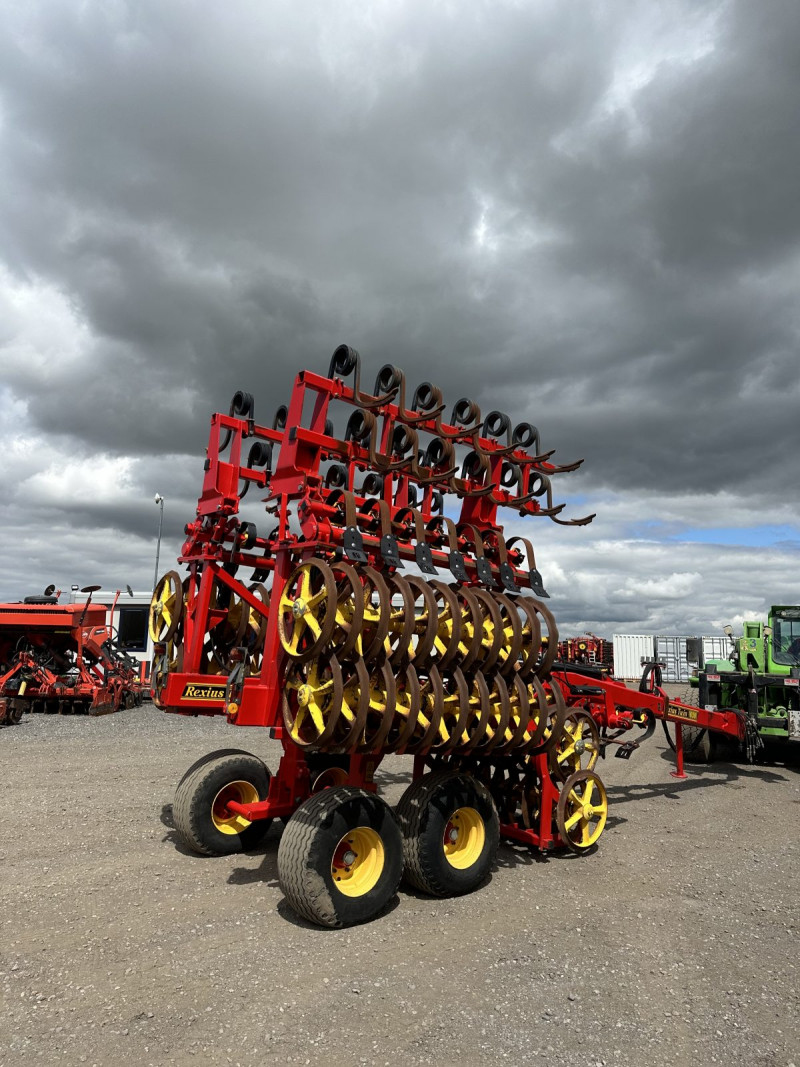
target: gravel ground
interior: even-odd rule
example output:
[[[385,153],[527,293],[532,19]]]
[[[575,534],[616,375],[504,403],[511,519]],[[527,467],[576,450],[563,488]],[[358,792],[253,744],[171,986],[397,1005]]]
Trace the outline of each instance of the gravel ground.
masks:
[[[539,858],[524,848],[501,845],[497,868],[486,885],[468,897],[438,902],[403,889],[391,907],[371,924],[336,932],[310,927],[289,912],[276,881],[277,825],[260,853],[208,860],[187,853],[176,840],[170,811],[174,785],[191,761],[216,747],[243,747],[277,765],[278,746],[262,730],[237,732],[220,720],[184,720],[147,707],[97,719],[28,716],[20,726],[0,731],[5,816],[0,831],[0,1067],[23,1063],[152,1064],[433,1064],[664,1065],[743,1064],[768,1067],[800,1066],[797,882],[800,777],[793,769],[722,765],[690,770],[686,782],[673,780],[660,734],[628,762],[611,758],[600,768],[611,798],[610,822],[595,856]],[[410,779],[410,758],[388,758],[379,776],[385,798],[395,803]]]

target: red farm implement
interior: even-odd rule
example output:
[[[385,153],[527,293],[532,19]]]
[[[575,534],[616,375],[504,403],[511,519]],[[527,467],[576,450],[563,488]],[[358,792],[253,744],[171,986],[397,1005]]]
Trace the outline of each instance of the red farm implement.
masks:
[[[274,776],[256,756],[230,749],[210,754],[186,771],[173,804],[177,830],[188,847],[205,854],[237,853],[260,842],[274,817],[288,820],[278,852],[279,883],[297,913],[324,926],[344,925],[374,916],[393,894],[402,874],[419,889],[440,896],[469,892],[486,878],[501,834],[541,849],[592,850],[605,826],[608,800],[595,763],[607,744],[627,755],[651,729],[658,717],[681,721],[650,674],[643,693],[555,665],[559,639],[530,540],[506,536],[497,516],[500,508],[570,526],[587,524],[593,518],[565,519],[552,491],[555,478],[581,463],[557,464],[541,446],[539,430],[463,398],[447,413],[440,389],[425,382],[409,398],[403,373],[389,364],[380,370],[372,393],[361,391],[359,354],[343,345],[333,355],[327,378],[307,371],[297,375],[288,408],[280,408],[269,425],[257,423],[252,395],[237,392],[228,413],[212,415],[202,492],[179,559],[187,574],[170,571],[158,582],[151,607],[153,701],[166,710],[189,715],[224,715],[234,725],[267,727],[284,748]],[[376,792],[374,770],[389,753],[413,756],[413,780],[393,815]],[[243,516],[257,494],[266,506],[266,533],[250,518]]]
[[[563,663],[603,666],[610,672],[613,668],[613,642],[599,637],[591,633],[587,633],[581,636],[569,638],[559,641],[558,650],[558,660]]]
[[[18,723],[26,711],[68,714],[103,714],[141,703],[138,664],[117,647],[109,620],[112,614],[102,605],[91,603],[91,594],[96,587],[87,587],[88,598],[83,604],[59,604],[51,589],[43,597],[29,597],[25,602],[0,605],[0,726]]]

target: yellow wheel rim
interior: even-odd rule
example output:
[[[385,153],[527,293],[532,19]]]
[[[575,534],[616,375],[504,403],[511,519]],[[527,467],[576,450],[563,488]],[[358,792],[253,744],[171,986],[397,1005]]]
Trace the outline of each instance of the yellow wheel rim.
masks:
[[[230,812],[227,807],[228,800],[243,804],[256,803],[260,799],[256,788],[249,782],[241,780],[230,783],[223,787],[216,795],[211,807],[211,816],[213,824],[219,832],[229,835],[240,834],[250,826],[252,822],[239,814]]]
[[[378,883],[384,868],[385,858],[383,842],[379,834],[369,827],[358,827],[344,835],[337,844],[331,864],[331,873],[334,885],[344,896],[357,897],[365,895]]]
[[[453,812],[445,829],[443,840],[444,853],[449,864],[456,869],[465,870],[475,864],[481,856],[485,842],[485,824],[479,813],[473,807],[462,807]]]
[[[608,805],[606,791],[601,781],[590,775],[585,782],[581,782],[569,791],[566,806],[564,825],[568,837],[573,847],[579,850],[586,850],[596,843],[605,828],[608,812]]]
[[[151,640],[156,643],[168,640],[175,634],[183,609],[183,591],[179,577],[176,572],[168,572],[158,582],[152,596],[148,618],[148,627]]]
[[[301,653],[300,644],[308,629],[315,642],[320,639],[329,608],[330,589],[326,585],[325,572],[320,569],[326,566],[318,561],[309,561],[299,566],[287,580],[287,588],[280,597],[279,608],[281,623],[279,627],[279,638],[284,649],[291,657],[298,657]],[[312,583],[312,575],[316,577],[318,584],[320,573],[322,577],[322,587],[315,589]],[[292,619],[291,627],[288,629],[283,619]]]

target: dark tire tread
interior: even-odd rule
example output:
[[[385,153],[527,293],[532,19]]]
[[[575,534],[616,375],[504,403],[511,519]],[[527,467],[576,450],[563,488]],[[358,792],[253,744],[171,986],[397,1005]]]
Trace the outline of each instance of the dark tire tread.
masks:
[[[176,830],[185,846],[200,854],[209,856],[240,853],[257,846],[268,832],[272,820],[262,820],[253,823],[240,835],[231,835],[225,842],[225,849],[216,848],[208,842],[203,832],[210,821],[210,811],[205,802],[203,794],[209,780],[226,768],[230,782],[252,776],[257,783],[266,774],[267,785],[269,780],[269,772],[262,760],[251,754],[235,750],[220,750],[198,761],[182,779],[177,788],[173,808],[173,817]],[[262,781],[259,795],[266,795]]]
[[[490,841],[491,859],[493,863],[499,840],[499,822],[491,795],[484,785],[474,777],[446,768],[423,775],[406,790],[396,808],[397,819],[402,833],[405,865],[405,880],[421,891],[436,897],[446,897],[454,895],[453,887],[440,880],[430,863],[428,853],[424,846],[424,824],[427,820],[428,800],[441,784],[449,780],[468,779],[469,783],[491,808],[494,818],[491,825],[484,820],[487,835]]]
[[[371,801],[379,801],[378,795],[356,787],[343,785],[324,789],[305,800],[289,820],[281,837],[278,853],[278,872],[279,884],[288,904],[302,918],[315,925],[337,928],[349,924],[336,910],[335,901],[328,896],[319,873],[309,870],[309,860],[319,835],[330,825],[338,809],[350,799],[367,798]],[[392,878],[386,897],[387,901],[395,894],[402,876],[402,862],[398,862],[396,878]],[[396,846],[399,857],[401,847],[398,830]],[[386,806],[387,815],[393,819],[391,810]],[[370,914],[354,921],[366,921]],[[385,842],[385,846],[391,847],[392,842]]]

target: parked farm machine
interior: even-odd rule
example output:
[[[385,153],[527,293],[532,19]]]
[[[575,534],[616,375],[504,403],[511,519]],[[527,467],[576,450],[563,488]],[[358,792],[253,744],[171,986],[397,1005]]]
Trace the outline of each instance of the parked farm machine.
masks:
[[[752,620],[744,621],[742,635],[734,638],[731,626],[724,628],[730,642],[729,658],[716,658],[700,663],[700,668],[691,678],[691,689],[686,692],[686,699],[708,709],[744,709],[748,729],[743,753],[752,760],[757,755],[797,760],[800,755],[800,606],[779,605],[770,607],[767,624]],[[713,733],[693,727],[685,738],[688,757],[701,762],[711,762],[722,745]]]
[[[394,893],[402,874],[417,888],[440,897],[467,892],[479,885],[492,865],[500,834],[545,851],[565,847],[581,854],[593,849],[607,821],[607,795],[596,762],[609,746],[626,757],[652,732],[657,716],[739,733],[739,718],[669,705],[651,663],[638,693],[584,665],[555,665],[559,638],[530,540],[503,534],[498,508],[578,527],[594,518],[567,519],[554,499],[553,480],[580,464],[556,464],[534,427],[461,398],[446,417],[442,392],[426,381],[409,397],[403,373],[389,364],[379,371],[373,392],[362,392],[359,354],[342,345],[334,353],[327,378],[304,370],[296,378],[288,408],[280,408],[269,426],[257,423],[252,395],[238,392],[227,414],[212,415],[202,491],[179,558],[188,574],[169,571],[158,582],[149,614],[154,650],[151,680],[154,701],[166,710],[189,715],[224,715],[234,725],[267,727],[284,748],[276,775],[254,756],[235,748],[212,753],[191,766],[179,785],[173,809],[176,827],[186,846],[206,855],[238,852],[260,843],[275,816],[288,821],[278,851],[279,882],[290,905],[308,920],[331,927],[362,921],[377,913]],[[374,770],[390,752],[413,756],[413,781],[393,814],[376,792]],[[268,532],[242,516],[246,494],[259,494],[266,504]]]
[[[43,596],[27,597],[24,603],[0,604],[0,725],[16,725],[26,711],[51,713],[100,715],[142,703],[137,663],[118,647],[110,621],[114,609],[109,613],[104,605],[92,603],[90,595],[100,587],[86,587],[87,601],[77,604],[59,604],[53,588],[49,586]]]
[[[558,662],[605,667],[607,674],[613,670],[613,642],[599,637],[592,633],[588,632],[582,636],[567,638],[558,642]]]

